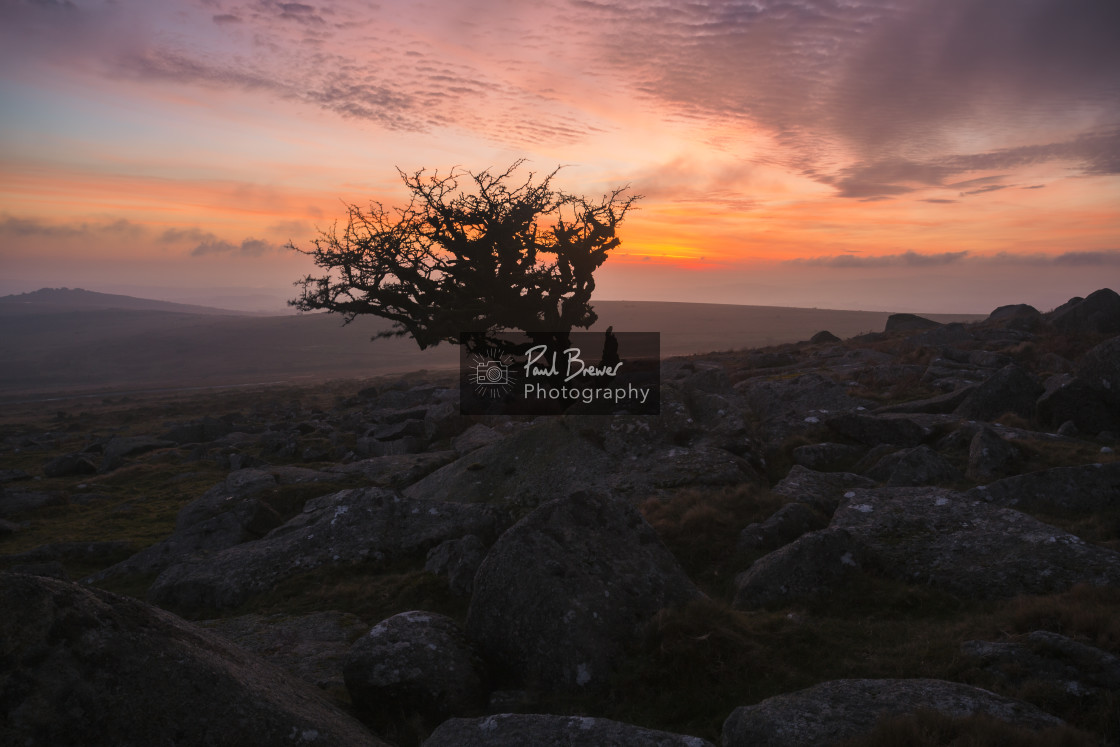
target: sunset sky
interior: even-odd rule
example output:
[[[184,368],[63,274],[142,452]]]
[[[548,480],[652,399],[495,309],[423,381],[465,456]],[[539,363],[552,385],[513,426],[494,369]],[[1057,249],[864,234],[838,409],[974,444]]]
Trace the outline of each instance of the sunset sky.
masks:
[[[295,278],[311,269],[306,259],[283,248],[289,239],[302,246],[344,213],[343,203],[400,203],[406,197],[395,170],[504,168],[520,157],[538,173],[558,167],[564,189],[594,196],[625,183],[645,198],[622,226],[623,245],[602,268],[596,298],[984,313],[1003,303],[1024,302],[1046,309],[1103,286],[1120,290],[1120,4],[1113,0],[757,0],[714,2],[571,0],[560,2],[471,1],[0,0],[0,294],[64,286],[223,306],[280,310]]]

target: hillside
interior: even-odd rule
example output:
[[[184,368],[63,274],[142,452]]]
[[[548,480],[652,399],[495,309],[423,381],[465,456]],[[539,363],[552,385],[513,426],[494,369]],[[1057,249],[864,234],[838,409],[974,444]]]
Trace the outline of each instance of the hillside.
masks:
[[[383,375],[421,369],[449,369],[458,366],[458,351],[448,344],[422,352],[407,338],[369,340],[388,325],[377,318],[360,318],[346,327],[337,316],[322,314],[271,316],[236,315],[217,310],[185,311],[196,307],[82,291],[43,291],[0,299],[0,330],[0,399],[63,394],[244,384]],[[842,337],[884,328],[888,313],[706,304],[602,301],[595,305],[601,319],[593,330],[613,325],[616,331],[660,331],[663,356],[738,349],[806,340],[824,328]],[[932,315],[939,321],[963,321],[977,318],[969,315]]]

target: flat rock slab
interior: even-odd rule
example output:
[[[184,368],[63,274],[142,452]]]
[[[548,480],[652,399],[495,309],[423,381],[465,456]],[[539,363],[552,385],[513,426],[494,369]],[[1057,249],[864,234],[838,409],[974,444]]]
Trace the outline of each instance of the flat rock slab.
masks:
[[[714,747],[708,741],[695,737],[648,729],[607,719],[536,714],[502,714],[474,719],[452,719],[445,722],[422,743],[422,747],[570,747]]]
[[[216,635],[136,600],[67,582],[39,577],[0,573],[0,661],[0,744],[36,747],[63,745],[120,745],[125,747],[176,744],[274,747],[278,745],[385,745],[354,719],[326,701],[317,690]]]
[[[772,697],[757,704],[736,709],[723,724],[723,747],[793,747],[838,745],[872,731],[880,719],[909,714],[921,709],[935,711],[954,718],[984,714],[1014,725],[1035,728],[1057,726],[1063,722],[1031,705],[964,684],[930,679],[855,679],[825,682],[801,691]]]
[[[1024,594],[1045,594],[1063,591],[1078,583],[1108,585],[1120,583],[1120,553],[1089,544],[1075,536],[1015,510],[997,507],[949,490],[937,488],[888,488],[856,491],[834,515],[831,527],[847,529],[869,564],[894,578],[911,583],[927,583],[968,598],[999,599]]]
[[[308,501],[302,513],[261,539],[232,547],[210,556],[194,559],[169,567],[155,580],[148,595],[157,604],[185,610],[229,609],[295,575],[326,565],[361,561],[390,562],[414,554],[421,554],[444,541],[469,534],[494,537],[505,523],[505,517],[492,507],[409,499],[379,488],[345,490]]]

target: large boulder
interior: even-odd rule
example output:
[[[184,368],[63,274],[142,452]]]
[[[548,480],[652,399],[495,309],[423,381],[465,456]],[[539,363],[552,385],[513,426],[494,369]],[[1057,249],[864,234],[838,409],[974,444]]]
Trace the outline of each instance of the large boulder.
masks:
[[[169,567],[153,583],[148,597],[157,604],[187,611],[232,608],[291,577],[323,566],[359,562],[387,563],[426,552],[443,541],[468,534],[493,537],[507,521],[500,511],[487,506],[403,499],[399,494],[376,488],[345,490],[308,501],[302,513],[261,539],[232,547],[212,555],[195,558]]]
[[[968,477],[979,482],[986,482],[1009,474],[1022,455],[1021,450],[990,427],[982,426],[974,434],[969,444]]]
[[[410,498],[468,503],[487,503],[514,508],[532,508],[555,497],[603,484],[613,470],[613,460],[605,452],[558,421],[551,419],[521,431],[516,438],[490,443],[439,469],[405,489],[404,494]]]
[[[1043,594],[1063,591],[1076,584],[1113,585],[1120,582],[1120,553],[1086,543],[1077,537],[1017,511],[974,500],[953,491],[936,488],[887,488],[857,491],[835,514],[830,527],[847,529],[864,554],[865,562],[890,576],[906,582],[930,584],[967,598],[1000,599],[1025,594]]]
[[[897,332],[917,332],[940,327],[941,323],[916,315],[908,313],[897,313],[889,316],[886,322],[884,331],[888,333]]]
[[[1054,690],[1076,696],[1085,696],[1104,690],[1115,692],[1120,690],[1120,658],[1100,649],[1053,632],[1040,630],[1032,632],[1021,639],[996,642],[980,641],[967,641],[961,645],[961,653],[977,661],[977,666],[1003,685],[1019,688],[1031,680],[1048,684]]]
[[[622,652],[634,637],[639,626],[663,608],[702,596],[636,509],[618,499],[581,492],[543,504],[502,535],[490,551],[476,575],[466,626],[468,634],[477,641],[496,675],[503,680],[536,688],[576,691],[605,687]]]
[[[1049,314],[1049,320],[1059,331],[1069,333],[1120,334],[1120,294],[1106,288],[1094,292],[1084,299],[1073,299]]]
[[[277,745],[384,745],[353,718],[324,700],[317,690],[217,636],[131,598],[43,577],[0,574],[0,658],[0,743],[31,747],[65,745],[118,745],[122,747],[175,744],[273,747]]]
[[[474,719],[451,719],[440,726],[423,743],[422,747],[561,747],[713,747],[710,742],[696,737],[648,729],[602,718],[535,714],[501,714]]]
[[[797,692],[775,696],[754,705],[737,708],[723,724],[723,747],[794,747],[839,745],[867,734],[873,730],[881,719],[929,710],[951,717],[964,717],[982,714],[1017,726],[1036,728],[1060,726],[1063,722],[1031,705],[964,684],[932,679],[851,679],[825,682]]]
[[[809,532],[825,528],[829,519],[821,512],[801,502],[791,502],[782,507],[763,522],[750,524],[741,531],[737,545],[738,550],[745,552],[770,551],[787,544]]]
[[[857,474],[842,472],[818,472],[796,464],[786,476],[772,488],[772,492],[788,498],[793,501],[804,503],[831,517],[839,504],[856,488],[875,488],[875,481]]]
[[[901,450],[884,456],[870,469],[865,472],[866,476],[892,487],[950,484],[961,480],[964,476],[942,456],[928,446],[923,445]]]
[[[1009,364],[992,375],[978,387],[956,408],[955,413],[968,419],[990,421],[1006,413],[1012,413],[1028,418],[1034,416],[1036,400],[1044,393],[1044,387],[1033,374],[1014,364]]]
[[[483,711],[488,693],[486,673],[479,657],[456,621],[445,616],[430,612],[412,611],[395,615],[379,623],[354,643],[348,654],[343,672],[347,689],[356,711],[380,733],[415,737],[415,732],[426,733],[450,717],[480,715]]]
[[[1120,406],[1109,401],[1110,392],[1104,387],[1094,387],[1087,379],[1067,374],[1049,376],[1044,386],[1044,392],[1037,401],[1036,410],[1039,421],[1049,427],[1058,428],[1067,423],[1073,423],[1079,433],[1095,434],[1105,431],[1120,429]],[[1112,384],[1107,378],[1094,378],[1098,381]]]
[[[848,413],[832,417],[826,421],[829,428],[838,434],[862,444],[873,446],[881,444],[891,444],[903,447],[912,447],[918,445],[929,436],[930,432],[912,420],[902,417],[883,417],[859,413]]]
[[[749,610],[772,605],[811,601],[825,596],[846,580],[859,566],[857,548],[846,530],[830,528],[809,533],[754,562],[748,570],[736,577],[733,608]]]
[[[1114,407],[1120,407],[1120,335],[1103,342],[1089,350],[1082,358],[1077,368],[1077,376],[1093,390],[1099,394],[1102,400]]]
[[[1072,512],[1083,514],[1120,508],[1120,461],[1104,464],[1097,463],[1079,466],[1053,468],[1007,477],[966,492],[967,498],[1026,511],[1060,514]]]

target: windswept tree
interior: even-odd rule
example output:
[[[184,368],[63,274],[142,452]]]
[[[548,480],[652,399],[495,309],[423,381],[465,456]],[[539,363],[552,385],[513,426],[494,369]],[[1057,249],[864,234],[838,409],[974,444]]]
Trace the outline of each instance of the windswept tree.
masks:
[[[288,303],[303,311],[324,310],[344,315],[345,324],[362,314],[378,315],[395,323],[376,337],[411,336],[422,349],[444,342],[462,343],[475,352],[497,345],[496,333],[520,329],[535,344],[567,345],[572,328],[587,328],[598,319],[589,301],[595,286],[593,274],[620,243],[615,230],[638,198],[622,187],[594,201],[552,187],[558,169],[535,182],[533,172],[522,182],[514,174],[523,163],[520,159],[502,173],[455,171],[445,176],[399,172],[412,197],[406,206],[389,209],[375,202],[367,210],[350,204],[344,228],[337,223],[313,241],[313,249],[290,248],[309,255],[324,274],[297,280],[301,295]]]

